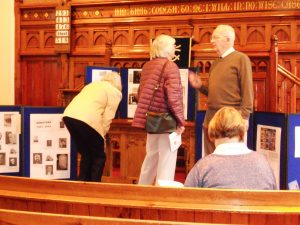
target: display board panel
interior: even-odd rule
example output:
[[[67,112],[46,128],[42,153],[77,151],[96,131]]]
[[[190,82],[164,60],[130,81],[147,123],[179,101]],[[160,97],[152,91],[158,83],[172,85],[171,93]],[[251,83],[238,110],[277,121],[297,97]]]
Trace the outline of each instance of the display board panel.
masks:
[[[291,190],[299,190],[300,174],[300,115],[298,114],[290,114],[289,116],[288,114],[287,131],[287,153],[288,157],[287,162],[287,188]]]
[[[0,175],[14,175],[19,176],[22,172],[22,159],[21,157],[22,153],[21,130],[21,106],[0,106]]]
[[[133,118],[137,105],[137,100],[136,98],[140,82],[140,78],[142,69],[136,68],[122,68],[121,71],[122,82],[123,88],[122,93],[123,91],[123,98],[120,105],[121,111],[121,118]],[[188,81],[188,73],[189,69],[180,69],[181,81],[183,89],[184,116],[185,120],[194,120],[195,112],[195,90],[190,85]]]
[[[284,150],[286,145],[286,140],[285,136],[286,132],[286,115],[282,113],[260,112],[255,112],[254,115],[254,143],[255,150],[265,155],[269,162],[274,172],[278,187],[281,189],[285,189],[285,172],[286,158],[287,156]]]
[[[24,107],[22,111],[23,123],[23,132],[24,151],[23,155],[24,159],[24,176],[35,178],[50,179],[73,179],[76,177],[77,169],[77,154],[73,149],[70,135],[62,120],[62,115],[65,108],[57,107]]]

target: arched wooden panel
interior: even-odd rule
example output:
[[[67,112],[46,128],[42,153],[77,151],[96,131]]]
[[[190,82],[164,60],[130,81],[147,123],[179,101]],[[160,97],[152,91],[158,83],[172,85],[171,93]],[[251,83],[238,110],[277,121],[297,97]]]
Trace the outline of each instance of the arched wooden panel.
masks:
[[[39,48],[40,44],[39,35],[37,34],[30,34],[29,36],[28,34],[27,48]]]
[[[248,37],[247,42],[250,43],[264,42],[265,40],[264,41],[265,36],[263,32],[264,32],[263,28],[259,27],[251,27],[250,29],[249,27],[248,33]]]
[[[278,41],[281,42],[290,41],[291,39],[291,30],[290,26],[274,26],[272,30],[272,33],[278,37]]]
[[[156,28],[155,32],[155,36],[162,35],[160,34],[172,35],[172,31],[171,33],[172,29],[170,28]]]
[[[89,40],[88,33],[86,32],[79,32],[81,33],[76,33],[75,37],[74,46],[77,47],[88,47],[89,45]]]
[[[44,43],[45,48],[54,48],[55,44],[55,40],[54,33],[46,33],[45,36],[45,45]]]
[[[147,31],[135,31],[134,34],[134,43],[133,43],[134,45],[143,46],[149,46],[150,44],[149,32]]]
[[[258,64],[258,71],[256,72],[267,72],[268,66],[267,68],[267,63],[264,61],[259,61]]]
[[[128,38],[128,32],[124,31],[116,31],[114,34],[114,45],[125,46],[129,45]]]
[[[199,42],[202,43],[210,43],[211,38],[212,34],[212,32],[210,31],[202,30],[199,35]]]
[[[94,45],[97,46],[105,46],[106,41],[107,41],[105,37],[102,32],[96,32],[95,34],[95,38]]]

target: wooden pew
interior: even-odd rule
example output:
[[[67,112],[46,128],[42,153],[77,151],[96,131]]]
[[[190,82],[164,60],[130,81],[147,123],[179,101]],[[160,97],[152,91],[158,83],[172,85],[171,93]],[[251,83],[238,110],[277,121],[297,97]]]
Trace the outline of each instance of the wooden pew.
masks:
[[[70,181],[46,180],[33,179],[18,177],[0,176],[0,208],[5,209],[22,210],[26,211],[50,213],[106,217],[137,219],[146,219],[164,221],[213,223],[238,224],[273,225],[293,225],[300,224],[300,191],[259,191],[220,189],[178,188],[143,186],[127,184],[90,183]]]
[[[157,224],[166,225],[192,225],[196,223],[183,222],[177,222],[157,221],[149,220],[127,219],[114,218],[102,217],[95,217],[83,216],[71,215],[57,214],[43,213],[31,212],[12,210],[8,210],[0,209],[0,224],[2,225],[6,224],[13,225],[65,225],[100,225],[142,225],[140,224],[149,225],[159,225]],[[207,223],[200,223],[202,224],[197,223],[199,225],[210,225]],[[220,225],[225,225],[223,224],[217,224]]]

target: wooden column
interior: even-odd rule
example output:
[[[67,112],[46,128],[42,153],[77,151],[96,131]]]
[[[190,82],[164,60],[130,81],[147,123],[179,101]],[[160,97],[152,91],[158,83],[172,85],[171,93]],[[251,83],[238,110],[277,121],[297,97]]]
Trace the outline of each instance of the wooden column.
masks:
[[[20,56],[19,51],[21,47],[19,40],[20,40],[20,16],[20,4],[23,2],[20,0],[15,0],[15,4],[14,8],[15,14],[15,98],[15,104],[19,104],[21,101],[21,93],[22,89],[21,84],[21,69]]]
[[[278,89],[277,84],[278,72],[277,68],[278,60],[278,39],[276,35],[275,34],[272,38],[271,42],[270,59],[270,67],[269,80],[267,90],[268,90],[267,93],[269,93],[269,97],[267,97],[268,101],[268,111],[275,112],[277,111],[278,105]]]

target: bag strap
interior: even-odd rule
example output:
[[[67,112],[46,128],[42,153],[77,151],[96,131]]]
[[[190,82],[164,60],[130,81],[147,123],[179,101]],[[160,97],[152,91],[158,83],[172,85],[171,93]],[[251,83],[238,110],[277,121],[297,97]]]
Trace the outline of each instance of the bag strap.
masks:
[[[161,78],[162,80],[162,76],[166,67],[166,66],[169,61],[168,59],[164,64],[161,72],[157,83],[154,89],[154,91],[149,105],[147,111],[148,112],[151,106],[153,101],[158,89],[159,89]]]

